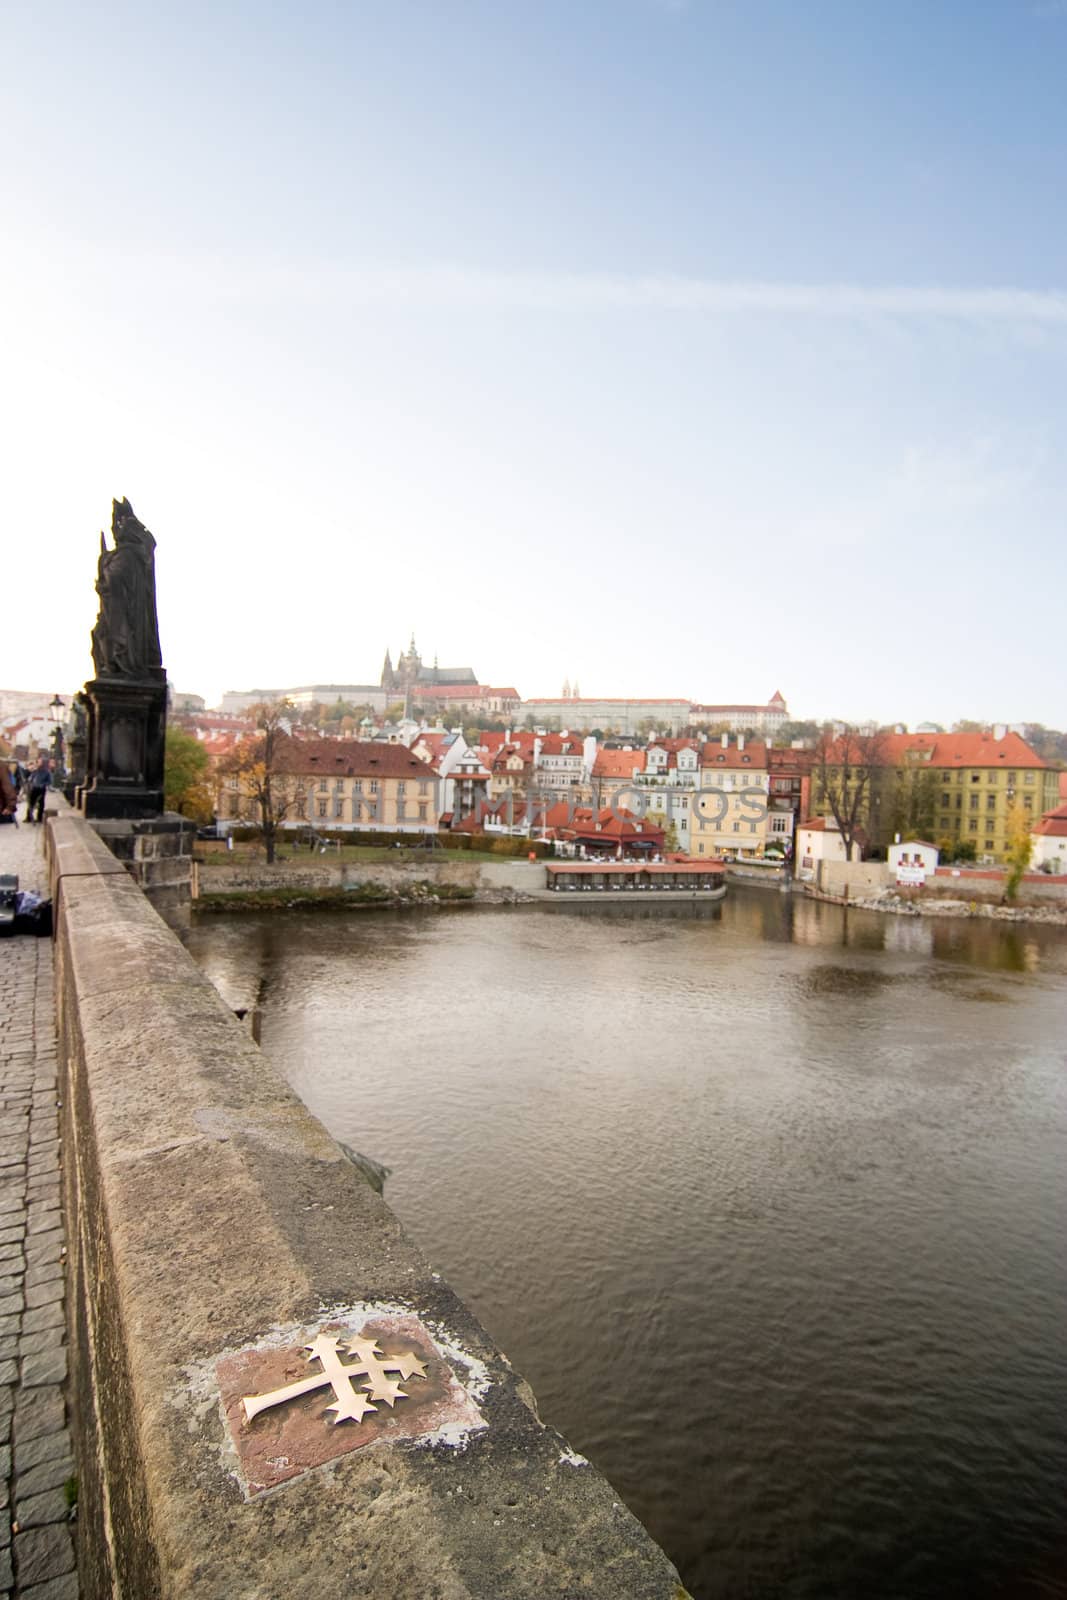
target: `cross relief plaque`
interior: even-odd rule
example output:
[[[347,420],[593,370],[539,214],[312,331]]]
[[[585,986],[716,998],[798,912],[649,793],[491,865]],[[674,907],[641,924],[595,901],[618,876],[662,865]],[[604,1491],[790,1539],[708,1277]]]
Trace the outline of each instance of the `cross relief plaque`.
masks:
[[[340,1318],[294,1334],[292,1341],[268,1341],[219,1358],[215,1370],[226,1418],[250,1497],[342,1455],[375,1444],[396,1442],[486,1426],[478,1409],[424,1325],[414,1314],[392,1312],[349,1320]]]

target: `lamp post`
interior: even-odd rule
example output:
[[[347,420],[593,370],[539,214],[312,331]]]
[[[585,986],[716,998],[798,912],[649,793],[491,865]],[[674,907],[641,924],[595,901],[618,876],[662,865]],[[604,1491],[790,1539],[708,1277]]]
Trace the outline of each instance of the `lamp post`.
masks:
[[[55,770],[53,783],[60,788],[65,780],[63,730],[65,703],[57,693],[48,707],[55,725],[52,741],[52,757]]]

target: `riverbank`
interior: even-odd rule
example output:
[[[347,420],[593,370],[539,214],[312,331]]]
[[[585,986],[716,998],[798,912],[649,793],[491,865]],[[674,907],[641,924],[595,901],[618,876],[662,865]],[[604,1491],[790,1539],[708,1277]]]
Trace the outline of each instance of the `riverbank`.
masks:
[[[1031,923],[1067,928],[1067,908],[1056,906],[1014,905],[940,896],[924,898],[903,895],[888,889],[875,894],[846,897],[818,892],[809,886],[798,885],[797,890],[807,898],[841,907],[909,917],[961,918],[1021,923]]]
[[[202,894],[193,903],[193,910],[198,914],[256,912],[289,910],[316,911],[391,909],[419,906],[475,904],[476,891],[472,886],[458,884],[435,884],[425,879],[406,886],[390,886],[370,881],[350,887],[277,887],[261,889],[246,889]]]

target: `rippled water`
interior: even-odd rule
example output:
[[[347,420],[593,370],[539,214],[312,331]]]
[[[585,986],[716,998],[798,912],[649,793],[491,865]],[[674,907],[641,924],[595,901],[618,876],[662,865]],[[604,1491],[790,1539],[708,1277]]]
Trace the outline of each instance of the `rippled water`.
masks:
[[[1067,994],[1067,938],[1055,930],[878,917],[759,891],[734,890],[722,908],[509,908],[414,914],[210,918],[191,935],[191,950],[232,1003],[263,1006],[263,1046],[337,1138],[393,1166],[385,1194],[419,1242],[533,1384],[544,1415],[600,1466],[675,1561],[697,1600],[1067,1596],[1067,1265],[1064,1258]]]

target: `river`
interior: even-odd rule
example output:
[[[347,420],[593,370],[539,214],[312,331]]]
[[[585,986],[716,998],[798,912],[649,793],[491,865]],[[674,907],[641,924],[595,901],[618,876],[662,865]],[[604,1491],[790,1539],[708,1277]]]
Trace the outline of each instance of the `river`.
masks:
[[[263,1007],[263,1048],[336,1137],[392,1167],[385,1197],[535,1390],[543,1415],[601,1468],[675,1562],[696,1600],[929,1600],[1067,1596],[1067,1161],[1067,935],[1045,927],[882,916],[736,887],[721,907],[514,908],[205,918],[190,935],[190,949],[230,1003]]]

